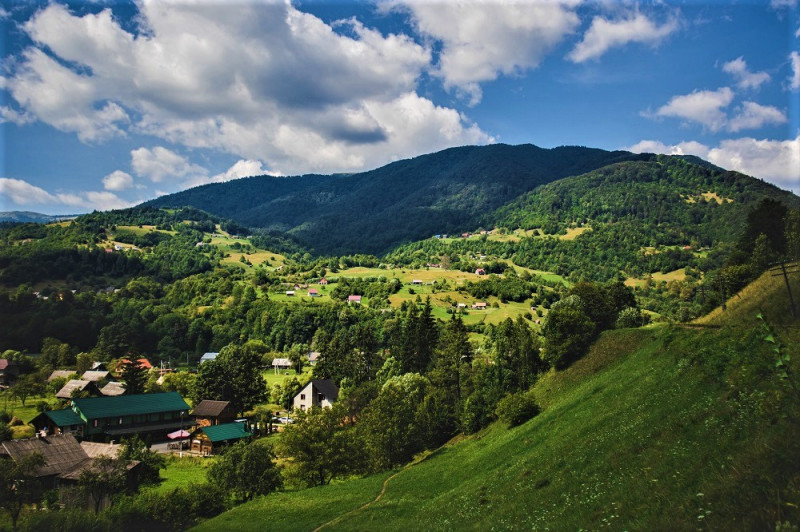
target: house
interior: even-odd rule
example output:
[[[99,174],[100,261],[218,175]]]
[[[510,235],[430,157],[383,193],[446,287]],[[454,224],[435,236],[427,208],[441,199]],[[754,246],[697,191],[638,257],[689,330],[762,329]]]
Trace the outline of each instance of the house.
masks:
[[[306,410],[315,407],[330,407],[338,398],[339,389],[331,379],[322,379],[320,380],[312,380],[293,398],[292,409]]]
[[[252,436],[244,422],[234,421],[235,422],[209,426],[202,426],[193,431],[191,437],[191,451],[204,455],[215,454],[221,447]]]
[[[56,394],[56,398],[64,400],[70,400],[77,395],[98,395],[99,391],[96,385],[93,381],[72,379],[67,382]]]
[[[423,281],[418,279],[413,279],[411,283],[413,285],[422,285],[423,283]]]
[[[104,362],[101,362],[97,361],[99,362],[93,362],[90,368],[90,370],[95,371],[102,371],[107,370],[107,368]]]
[[[208,361],[215,360],[219,354],[218,352],[206,352],[200,359],[200,363],[206,362]]]
[[[317,289],[309,289],[307,293],[309,297],[318,297],[319,295],[319,293]]]
[[[123,395],[126,390],[124,383],[110,382],[100,389],[100,393],[104,396],[116,396]]]
[[[295,295],[295,291],[294,290],[290,290],[285,292],[286,296],[290,296],[290,297]]]
[[[486,271],[482,268],[479,268],[475,270],[475,274],[478,275],[486,275]]]
[[[0,468],[4,460],[18,461],[35,453],[41,454],[45,462],[33,473],[46,489],[58,489],[62,503],[66,498],[78,496],[75,487],[83,472],[99,466],[95,461],[99,456],[116,457],[121,445],[95,443],[91,444],[83,443],[79,444],[72,433],[9,441],[0,443]],[[139,461],[131,460],[126,463],[126,486],[132,490],[139,484],[138,471]],[[92,506],[95,502],[91,497],[87,499],[79,499]],[[103,495],[104,505],[108,503],[108,495]]]
[[[203,427],[224,424],[232,422],[236,416],[230,401],[202,400],[196,405],[191,414],[198,426]]]
[[[467,307],[466,303],[458,303],[457,306],[458,309],[462,309]]]
[[[348,297],[348,304],[353,303],[361,304],[362,296],[360,295],[351,295],[349,296]]]
[[[323,278],[319,280],[319,285],[328,285],[328,280],[324,278]]]
[[[132,361],[126,358],[123,358],[119,360],[115,369],[115,373],[118,375],[122,372],[122,367],[126,364],[130,364]],[[142,368],[148,371],[153,368],[152,364],[145,358],[140,358],[136,360]]]
[[[155,441],[163,440],[167,433],[196,424],[187,415],[190,407],[176,391],[163,393],[126,395],[72,399],[69,409],[47,412],[49,418],[59,427],[66,426],[74,426],[75,417],[71,416],[69,410],[82,419],[82,429],[74,430],[87,439],[115,439],[134,434],[144,437],[149,436]],[[70,425],[57,425],[70,422]],[[55,422],[54,416],[60,420]]]
[[[311,366],[315,365],[318,361],[321,354],[319,351],[312,351],[308,353],[308,361]]]
[[[292,367],[292,362],[287,358],[274,358],[271,365],[275,371],[288,369]]]
[[[70,370],[54,370],[47,379],[47,382],[51,382],[58,378],[64,378],[68,379],[72,376],[78,374],[74,371]]]
[[[471,307],[472,309],[479,310],[484,310],[487,308],[487,304],[484,302],[475,302]]]
[[[36,431],[44,435],[59,434],[74,434],[79,437],[83,437],[84,420],[71,409],[62,409],[43,412],[34,418],[30,423]]]
[[[93,382],[97,382],[101,380],[109,380],[110,376],[110,371],[95,371],[89,370],[84,372],[80,379]]]
[[[0,359],[0,385],[9,385],[16,381],[19,374],[19,367],[16,362],[5,359]]]

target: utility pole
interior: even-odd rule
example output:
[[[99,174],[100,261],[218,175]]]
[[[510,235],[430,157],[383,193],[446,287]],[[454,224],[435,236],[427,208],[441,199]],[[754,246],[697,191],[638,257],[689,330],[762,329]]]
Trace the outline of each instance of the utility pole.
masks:
[[[797,312],[796,307],[788,278],[788,274],[794,274],[800,272],[800,263],[790,263],[786,261],[779,261],[771,265],[770,271],[773,277],[779,276],[783,276],[790,304],[790,310],[793,318],[797,318]]]

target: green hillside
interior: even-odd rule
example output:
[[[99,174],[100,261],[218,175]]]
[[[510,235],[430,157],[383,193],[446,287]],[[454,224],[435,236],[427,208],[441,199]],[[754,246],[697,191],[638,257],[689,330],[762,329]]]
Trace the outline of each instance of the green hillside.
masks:
[[[776,372],[774,355],[755,322],[725,311],[730,318],[717,321],[718,328],[668,326],[605,332],[584,358],[565,371],[548,373],[534,388],[543,413],[513,430],[498,422],[476,435],[450,442],[427,459],[398,471],[323,487],[267,496],[239,507],[199,526],[200,530],[241,529],[311,530],[325,523],[330,530],[405,529],[644,529],[774,529],[777,523],[800,523],[800,398]],[[788,312],[788,296],[766,274],[751,287],[752,307],[764,307],[767,318]],[[798,319],[776,326],[775,334],[784,346],[799,345]]]

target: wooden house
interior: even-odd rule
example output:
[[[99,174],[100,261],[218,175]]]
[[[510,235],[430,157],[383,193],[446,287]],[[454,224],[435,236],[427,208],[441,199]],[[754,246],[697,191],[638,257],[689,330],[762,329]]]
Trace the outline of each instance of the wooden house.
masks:
[[[291,361],[287,358],[274,358],[271,365],[275,371],[288,369],[292,367]]]
[[[100,394],[100,393],[95,383],[89,380],[77,379],[73,379],[65,383],[63,387],[56,393],[56,398],[64,400],[70,400],[77,396],[95,396]]]
[[[15,382],[19,374],[19,366],[13,361],[5,359],[0,359],[0,385],[9,385]]]
[[[307,293],[308,296],[311,297],[318,297],[319,295],[319,293],[317,289],[309,289]]]
[[[193,431],[191,438],[191,451],[204,455],[214,454],[225,446],[235,442],[252,436],[244,422],[232,422],[223,424],[208,426],[202,426]]]
[[[109,371],[101,370],[88,370],[82,374],[81,379],[86,381],[97,382],[103,380],[110,380],[111,376]]]
[[[361,304],[362,300],[362,296],[360,295],[349,295],[348,298],[348,304],[354,303],[357,304]]]
[[[236,415],[230,402],[228,401],[206,400],[202,400],[195,407],[191,413],[191,415],[199,427],[212,426],[229,423],[235,419]]]
[[[471,307],[472,309],[477,310],[484,310],[487,308],[487,304],[484,302],[475,302]]]
[[[51,382],[58,378],[66,378],[68,381],[73,375],[78,376],[76,372],[71,370],[54,370],[47,379],[47,382]]]

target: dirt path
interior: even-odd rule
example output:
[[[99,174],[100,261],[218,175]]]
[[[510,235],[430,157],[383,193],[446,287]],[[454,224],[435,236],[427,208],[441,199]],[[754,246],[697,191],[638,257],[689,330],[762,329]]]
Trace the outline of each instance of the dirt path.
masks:
[[[317,532],[325,528],[336,524],[348,517],[356,514],[368,508],[382,499],[385,494],[390,481],[405,471],[423,462],[432,456],[438,453],[441,447],[417,460],[408,464],[398,471],[386,478],[382,484],[381,490],[375,498],[359,507],[338,516],[320,525],[311,532]]]

